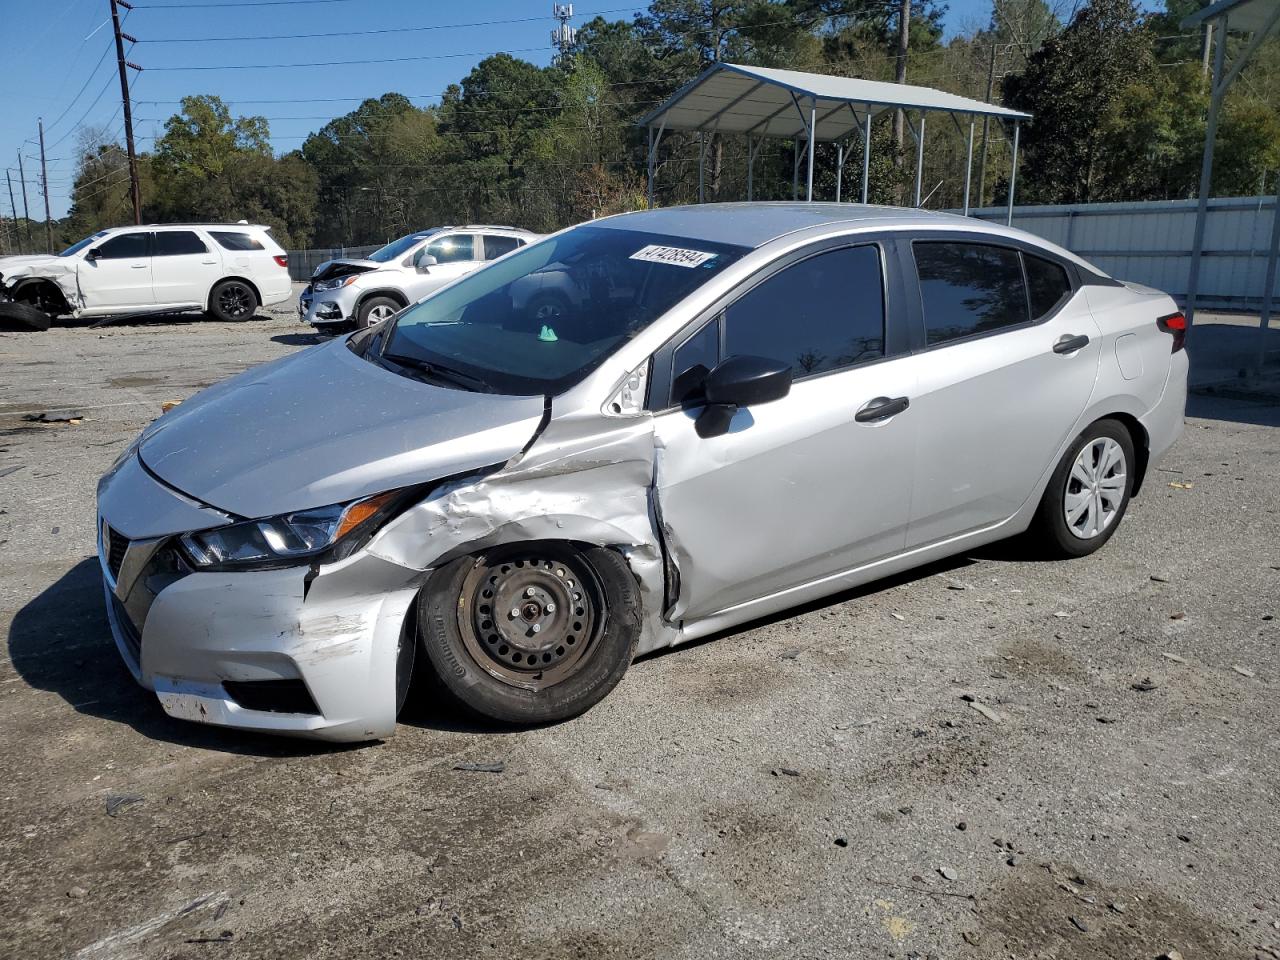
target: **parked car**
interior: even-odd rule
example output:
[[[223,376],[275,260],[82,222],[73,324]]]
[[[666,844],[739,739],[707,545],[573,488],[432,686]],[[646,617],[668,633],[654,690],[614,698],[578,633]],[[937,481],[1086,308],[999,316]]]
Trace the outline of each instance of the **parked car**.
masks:
[[[0,298],[40,312],[46,317],[95,318],[127,314],[205,311],[216,320],[233,321],[251,318],[259,306],[288,301],[292,291],[287,255],[271,236],[267,225],[233,224],[158,224],[107,228],[85,238],[56,255],[0,257]]]
[[[474,712],[513,723],[551,722],[585,711],[617,684],[635,655],[698,638],[1015,534],[1054,557],[1084,557],[1112,538],[1145,477],[1182,432],[1186,390],[1185,321],[1167,294],[1112,279],[1068,251],[1019,231],[969,219],[912,210],[818,204],[715,204],[620,215],[563,231],[490,264],[383,323],[249,371],[200,393],[150,425],[99,482],[100,552],[111,630],[128,667],[174,717],[346,741],[391,735],[416,657],[426,657],[450,696]],[[529,294],[546,288],[564,296],[556,311]]]
[[[457,227],[437,227],[401,237],[369,255],[368,259],[336,259],[320,264],[299,297],[299,315],[319,330],[335,333],[354,327],[364,327],[383,321],[407,305],[482,265],[538,239],[539,235],[512,227],[472,225]]]

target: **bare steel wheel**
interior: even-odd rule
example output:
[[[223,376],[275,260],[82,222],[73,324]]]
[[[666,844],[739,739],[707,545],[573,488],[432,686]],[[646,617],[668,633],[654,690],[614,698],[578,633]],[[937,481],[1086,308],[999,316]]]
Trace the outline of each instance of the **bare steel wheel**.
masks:
[[[636,582],[625,562],[615,551],[549,542],[511,547],[456,561],[434,574],[418,604],[421,642],[444,686],[466,706],[479,713],[507,722],[534,723],[563,719],[588,709],[617,684],[630,662],[639,633],[640,611]]]
[[[227,280],[216,285],[211,292],[209,311],[216,319],[223,321],[238,321],[250,319],[255,313],[259,304],[255,292],[247,283],[237,280]]]
[[[597,619],[600,591],[594,572],[576,563],[534,556],[477,564],[465,579],[458,611],[460,631],[474,659],[499,680],[534,691],[548,687],[571,675],[589,651]]]
[[[1101,547],[1117,529],[1127,508],[1134,484],[1134,439],[1125,425],[1117,420],[1103,419],[1088,426],[1069,447],[1050,477],[1029,534],[1050,555],[1061,557],[1082,557]]]
[[[1111,437],[1103,436],[1090,441],[1081,450],[1072,466],[1065,486],[1063,508],[1068,530],[1083,541],[1095,537],[1109,526],[1115,520],[1124,501],[1128,489],[1127,462],[1123,450],[1118,442]]]

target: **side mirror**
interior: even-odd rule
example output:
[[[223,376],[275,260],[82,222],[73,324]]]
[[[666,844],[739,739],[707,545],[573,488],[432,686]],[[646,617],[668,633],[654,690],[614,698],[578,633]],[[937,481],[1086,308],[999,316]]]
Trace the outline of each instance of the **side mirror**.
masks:
[[[768,358],[738,355],[726,358],[708,374],[703,384],[706,406],[696,422],[697,434],[703,438],[725,434],[739,407],[747,407],[780,399],[788,395],[792,381],[792,366]]]
[[[437,265],[437,258],[433,255],[423,253],[417,260],[416,268],[420,273],[427,273],[430,267]]]
[[[95,261],[101,256],[99,248],[95,247],[88,250],[85,255],[85,259],[88,261]]]

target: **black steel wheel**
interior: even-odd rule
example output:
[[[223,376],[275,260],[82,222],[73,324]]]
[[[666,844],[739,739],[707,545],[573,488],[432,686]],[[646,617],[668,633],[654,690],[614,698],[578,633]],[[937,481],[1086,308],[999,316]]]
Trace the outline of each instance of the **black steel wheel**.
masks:
[[[490,718],[517,723],[549,722],[577,715],[602,699],[620,680],[630,662],[639,633],[640,609],[636,583],[621,555],[609,550],[549,543],[523,545],[455,561],[434,575],[419,606],[422,644],[444,686],[465,706]]]
[[[209,312],[217,319],[226,322],[244,321],[254,316],[259,305],[255,292],[246,282],[238,280],[227,280],[216,285],[212,290],[210,296]]]

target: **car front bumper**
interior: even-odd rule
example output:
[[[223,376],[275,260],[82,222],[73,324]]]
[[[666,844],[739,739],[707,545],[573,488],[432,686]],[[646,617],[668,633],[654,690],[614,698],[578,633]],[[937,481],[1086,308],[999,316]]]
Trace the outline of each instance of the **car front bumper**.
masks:
[[[236,572],[193,571],[178,549],[176,535],[130,536],[145,531],[120,503],[123,497],[145,501],[164,496],[181,499],[141,470],[125,470],[100,491],[99,549],[109,625],[121,655],[137,682],[154,692],[168,715],[207,724],[338,741],[363,741],[392,735],[395,726],[397,652],[401,642],[414,642],[409,613],[424,575],[362,551],[339,563]]]
[[[308,323],[317,327],[340,325],[354,321],[355,298],[342,296],[345,291],[341,290],[316,293],[308,288],[299,297],[299,314],[301,322]]]

